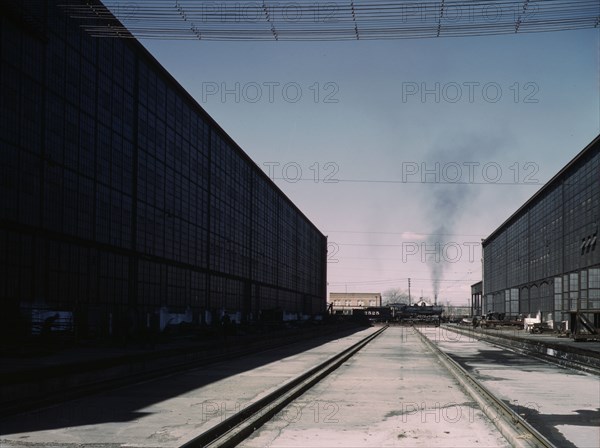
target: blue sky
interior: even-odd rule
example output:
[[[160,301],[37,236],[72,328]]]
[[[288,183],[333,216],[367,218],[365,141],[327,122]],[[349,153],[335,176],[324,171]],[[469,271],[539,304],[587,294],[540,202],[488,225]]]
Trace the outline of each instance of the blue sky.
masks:
[[[276,183],[329,238],[331,252],[328,273],[329,291],[382,291],[396,286],[405,289],[410,276],[413,296],[433,296],[432,248],[438,242],[442,249],[438,301],[465,305],[470,296],[470,285],[481,279],[481,239],[487,236],[598,134],[600,121],[599,67],[599,32],[591,30],[501,36],[379,41],[313,42],[225,42],[146,40],[142,43],[266,173],[271,165]],[[463,184],[434,183],[438,165],[440,181],[458,178]],[[435,171],[422,177],[423,168]],[[300,170],[304,179],[296,181]]]

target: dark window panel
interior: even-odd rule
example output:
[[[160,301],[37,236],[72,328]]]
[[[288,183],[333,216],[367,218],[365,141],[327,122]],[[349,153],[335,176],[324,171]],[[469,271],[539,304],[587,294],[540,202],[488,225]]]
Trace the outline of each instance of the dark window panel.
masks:
[[[53,163],[46,163],[44,167],[44,181],[43,192],[44,196],[43,203],[44,204],[43,213],[44,224],[46,228],[54,231],[61,232],[63,228],[63,209],[64,205],[63,188],[63,168]]]
[[[98,126],[96,149],[96,179],[106,185],[110,185],[111,181],[111,169],[112,137],[110,128],[103,126]]]
[[[95,150],[95,125],[94,118],[87,114],[83,113],[80,115],[79,130],[79,172],[84,175],[90,178],[94,176]]]
[[[42,161],[38,156],[28,154],[27,152],[21,150],[19,164],[19,186],[18,190],[19,214],[19,221],[33,226],[40,226],[40,184]]]
[[[80,148],[79,139],[80,128],[79,117],[79,110],[70,103],[66,103],[65,113],[64,134],[64,162],[67,167],[73,169],[77,169],[79,162],[79,146]]]
[[[17,148],[0,141],[0,219],[16,220],[18,215],[19,201],[18,189],[19,187],[19,151]]]
[[[62,196],[63,196],[63,226],[62,231],[70,235],[77,235],[78,201],[78,177],[76,173],[70,170],[64,170],[64,176]]]
[[[8,65],[0,65],[1,75],[0,105],[3,109],[4,113],[0,114],[0,128],[1,132],[0,137],[4,142],[15,144],[19,144],[20,136],[20,124],[19,119],[21,112],[21,77],[18,70]]]
[[[90,240],[93,238],[93,230],[94,226],[93,215],[94,210],[93,181],[85,177],[80,177],[79,180],[78,203],[78,216],[77,220],[78,226],[78,236],[85,239]]]

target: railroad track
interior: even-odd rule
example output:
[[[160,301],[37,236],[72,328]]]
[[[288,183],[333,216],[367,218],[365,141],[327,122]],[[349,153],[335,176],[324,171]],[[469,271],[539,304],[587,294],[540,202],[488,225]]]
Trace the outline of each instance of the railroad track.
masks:
[[[513,447],[526,448],[557,448],[552,443],[518,414],[475,379],[471,374],[429,340],[418,328],[414,327],[416,333],[424,344],[437,355],[441,362],[451,373],[480,407],[481,409]]]
[[[181,448],[228,447],[235,446],[247,438],[258,428],[271,419],[287,405],[335,370],[388,328],[387,325],[362,340],[299,376],[257,401],[184,444]]]
[[[549,363],[563,367],[596,375],[600,375],[600,368],[596,365],[591,365],[587,363],[573,359],[564,359],[554,355],[547,354],[527,348],[527,345],[519,346],[512,345],[503,341],[501,337],[484,333],[480,333],[470,330],[462,328],[454,328],[447,326],[443,326],[447,331],[451,331],[455,333],[486,342],[493,345]],[[546,348],[547,352],[555,353],[555,349]]]
[[[126,353],[110,358],[60,364],[23,371],[0,373],[0,418],[55,405],[94,394],[159,378],[203,366],[284,346],[298,342],[298,335],[281,334],[269,341],[258,339],[246,343],[239,347],[234,344],[213,351],[209,348],[198,346],[187,346],[175,347],[168,350],[159,348],[155,351]],[[354,331],[356,327],[349,327],[338,332],[309,332],[305,341],[335,334],[340,337]],[[12,392],[9,388],[15,388],[19,393]]]

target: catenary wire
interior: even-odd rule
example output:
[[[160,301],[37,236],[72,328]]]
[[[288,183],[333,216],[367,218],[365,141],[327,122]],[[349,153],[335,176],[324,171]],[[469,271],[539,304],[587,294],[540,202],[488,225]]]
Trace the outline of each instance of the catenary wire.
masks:
[[[405,39],[515,34],[598,28],[600,21],[600,2],[596,0],[489,0],[474,1],[458,0],[414,1],[401,0],[396,1],[353,0],[317,2],[313,0],[297,0],[293,2],[271,1],[218,1],[206,2],[194,0],[130,0],[126,3],[119,0],[105,0],[103,4],[97,1],[66,1],[63,7],[72,17],[82,20],[84,28],[94,36],[127,38],[237,41],[260,40],[323,41]]]

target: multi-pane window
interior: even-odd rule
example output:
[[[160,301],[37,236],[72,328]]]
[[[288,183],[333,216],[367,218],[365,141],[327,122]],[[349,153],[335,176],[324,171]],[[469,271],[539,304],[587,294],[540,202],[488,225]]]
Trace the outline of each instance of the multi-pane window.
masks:
[[[588,271],[589,291],[588,289],[589,304],[589,308],[594,310],[600,309],[600,268],[590,268]]]

